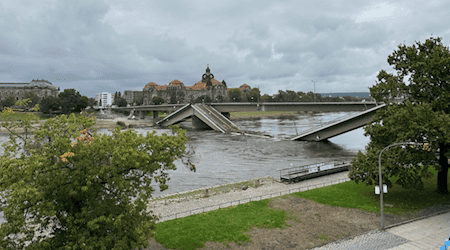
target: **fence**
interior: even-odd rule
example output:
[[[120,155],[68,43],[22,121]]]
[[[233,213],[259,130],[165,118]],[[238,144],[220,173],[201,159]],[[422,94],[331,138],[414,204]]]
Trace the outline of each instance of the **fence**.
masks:
[[[275,192],[270,194],[262,195],[244,199],[232,201],[214,205],[190,210],[162,217],[159,218],[156,223],[163,222],[161,219],[175,216],[174,220],[175,219],[176,219],[188,216],[205,212],[205,207],[206,208],[210,208],[217,207],[218,205],[218,209],[233,206],[233,203],[237,203],[237,205],[238,205],[253,201],[257,201],[262,200],[262,197],[269,196],[271,197],[264,198],[266,199],[275,197],[282,196],[282,193],[286,193],[283,195],[290,194],[294,190],[299,190],[295,192],[298,192],[305,191],[305,189],[308,190],[320,187],[329,186],[324,184],[327,184],[332,185],[333,183],[337,184],[351,180],[348,178],[343,178],[345,179],[340,179],[328,182],[321,183],[305,187],[301,187],[292,189],[285,191]],[[220,206],[225,204],[231,204],[228,206],[224,206],[222,207]],[[180,214],[186,214],[185,216],[180,216],[182,217],[177,216]],[[259,196],[259,200],[251,200],[254,198],[258,198]],[[194,211],[200,211],[196,213],[191,213]],[[273,196],[271,195],[278,194],[280,194],[277,196]],[[216,209],[209,209],[211,210],[206,210],[207,211],[211,211]],[[244,200],[249,200],[246,202],[242,202],[241,204],[241,201],[246,201]],[[190,215],[187,215],[188,211]]]

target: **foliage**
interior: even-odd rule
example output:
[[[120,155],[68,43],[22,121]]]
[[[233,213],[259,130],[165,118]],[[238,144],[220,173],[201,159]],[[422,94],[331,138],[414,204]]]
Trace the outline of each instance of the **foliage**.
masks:
[[[258,88],[253,88],[251,91],[246,94],[246,97],[247,101],[252,102],[258,102],[258,101],[260,98],[260,92]]]
[[[12,107],[15,103],[16,101],[13,95],[9,95],[8,97],[0,101],[1,106],[2,110],[4,107]]]
[[[229,97],[230,101],[237,102],[241,101],[242,93],[243,92],[239,89],[230,89],[228,92]]]
[[[57,97],[50,96],[46,98],[41,99],[40,106],[42,112],[45,113],[49,113],[52,111],[56,111],[60,109],[61,103],[60,99]]]
[[[125,123],[121,121],[117,121],[116,125],[117,123],[117,125],[122,127],[125,128],[126,128],[126,124]]]
[[[152,100],[154,105],[159,105],[163,103],[164,103],[164,99],[158,96],[154,96]]]
[[[450,132],[447,127],[450,122],[450,112],[448,104],[450,100],[450,54],[448,48],[443,46],[440,38],[430,38],[423,44],[419,42],[412,46],[399,45],[397,50],[388,57],[388,61],[397,71],[397,75],[390,74],[383,70],[377,75],[378,80],[376,85],[370,88],[371,94],[378,101],[389,102],[392,98],[402,96],[406,98],[405,103],[388,105],[384,110],[379,110],[373,119],[373,123],[365,127],[366,135],[370,136],[371,141],[367,147],[367,154],[358,153],[358,157],[353,162],[349,176],[352,180],[361,181],[369,185],[378,182],[378,156],[382,149],[393,143],[402,142],[428,143],[428,150],[415,147],[411,148],[393,147],[383,153],[383,162],[382,166],[383,180],[389,187],[394,184],[388,180],[390,175],[400,177],[395,183],[407,188],[423,189],[423,183],[422,178],[430,178],[428,166],[433,166],[438,170],[437,193],[448,194],[447,178],[448,174],[448,157],[450,157]],[[408,74],[410,83],[406,85],[403,81]],[[439,153],[439,160],[434,156]]]
[[[61,101],[61,109],[64,114],[69,114],[73,112],[77,112],[78,113],[86,108],[88,104],[88,99],[86,96],[82,96],[79,92],[74,89],[66,89],[63,92],[59,93],[58,97]]]
[[[87,106],[88,106],[92,107],[96,105],[96,102],[94,98],[88,98]]]
[[[38,104],[39,104],[41,99],[35,92],[31,91],[25,94],[24,99],[30,99],[30,102],[27,107],[30,108],[35,107],[37,103]]]
[[[153,190],[150,184],[153,177],[160,185],[160,191],[167,190],[167,174],[163,170],[176,169],[173,161],[180,159],[194,171],[196,167],[189,162],[184,162],[186,137],[185,131],[176,126],[172,126],[173,135],[149,133],[145,136],[139,135],[133,130],[122,132],[118,126],[111,135],[94,133],[88,130],[96,121],[84,115],[72,114],[68,117],[64,115],[48,120],[38,129],[34,131],[34,136],[30,138],[11,132],[11,140],[3,145],[6,154],[0,157],[0,191],[2,192],[1,209],[7,222],[0,226],[1,248],[23,248],[26,242],[37,236],[32,245],[36,249],[130,249],[146,246],[149,238],[154,235],[156,216],[146,209]],[[51,237],[35,235],[35,231],[45,230],[52,229]],[[17,125],[29,126],[23,123],[3,125],[11,128]],[[20,233],[24,235],[14,240],[9,237]],[[23,141],[21,153],[17,140]],[[28,224],[38,228],[24,227]]]
[[[127,102],[125,98],[121,97],[118,97],[116,101],[115,99],[115,104],[119,107],[125,107],[127,106]]]
[[[262,96],[261,95],[260,101],[263,102],[272,102],[273,100],[271,95],[265,94]]]
[[[212,101],[211,97],[208,95],[204,95],[197,97],[195,101],[195,103],[211,103]]]

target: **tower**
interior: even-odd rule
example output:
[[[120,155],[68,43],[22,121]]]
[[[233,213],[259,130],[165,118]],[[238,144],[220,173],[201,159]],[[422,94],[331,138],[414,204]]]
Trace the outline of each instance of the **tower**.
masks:
[[[207,83],[209,79],[210,80],[214,78],[214,76],[211,72],[210,74],[209,62],[207,65],[206,71],[202,76],[202,81],[203,83]]]

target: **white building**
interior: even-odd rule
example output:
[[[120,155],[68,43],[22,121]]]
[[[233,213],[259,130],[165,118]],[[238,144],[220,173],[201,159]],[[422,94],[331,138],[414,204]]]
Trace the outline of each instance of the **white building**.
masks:
[[[114,102],[114,94],[111,94],[107,92],[101,92],[103,93],[96,94],[95,99],[97,102],[99,106],[104,107],[110,107]]]

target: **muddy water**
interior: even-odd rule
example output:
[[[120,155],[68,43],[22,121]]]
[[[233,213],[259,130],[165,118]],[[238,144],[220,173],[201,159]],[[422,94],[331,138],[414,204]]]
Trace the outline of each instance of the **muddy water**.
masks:
[[[362,128],[349,132],[331,139],[326,142],[311,142],[291,141],[287,139],[304,130],[320,124],[349,114],[341,111],[341,113],[305,114],[300,114],[292,117],[274,118],[263,118],[235,121],[236,125],[245,130],[263,131],[275,137],[270,139],[237,135],[223,134],[214,131],[194,130],[190,122],[184,122],[180,125],[187,130],[188,145],[195,147],[194,163],[197,169],[195,173],[188,170],[177,162],[178,169],[168,171],[170,180],[166,183],[170,188],[160,193],[158,184],[151,183],[155,190],[153,197],[212,186],[233,182],[267,176],[279,177],[279,170],[288,167],[329,161],[339,158],[346,158],[355,156],[359,150],[363,151],[369,141]],[[10,139],[7,134],[0,134],[0,145]],[[136,128],[137,132],[144,134],[155,128]],[[163,128],[156,128],[158,134],[171,131]],[[106,129],[98,129],[99,133],[111,133]],[[0,154],[3,154],[3,148],[0,146]]]

